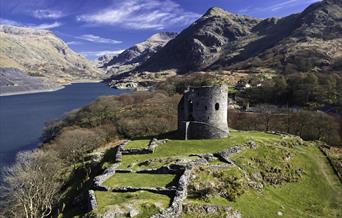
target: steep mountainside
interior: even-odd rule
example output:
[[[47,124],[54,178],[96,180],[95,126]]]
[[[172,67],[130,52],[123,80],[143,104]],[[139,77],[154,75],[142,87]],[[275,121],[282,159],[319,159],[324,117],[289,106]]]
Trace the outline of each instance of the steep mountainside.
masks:
[[[60,39],[51,32],[46,30],[41,30],[29,28],[9,26],[10,25],[0,25],[0,67],[3,71],[14,72],[13,69],[16,69],[16,72],[20,71],[25,74],[31,77],[35,77],[35,80],[40,80],[43,84],[47,82],[58,84],[63,84],[77,80],[86,80],[99,79],[101,75],[100,71],[95,68],[84,58],[73,51]],[[8,72],[1,77],[3,79]],[[9,80],[12,78],[6,78]],[[18,83],[13,84],[18,85]]]
[[[166,32],[160,32],[162,33],[157,33],[153,35],[145,41],[137,44],[127,49],[120,54],[116,56],[114,56],[112,60],[103,66],[106,67],[114,65],[121,65],[134,64],[141,63],[147,60],[150,56],[158,51],[169,41],[174,38],[177,34],[178,33]]]
[[[103,55],[97,58],[97,63],[98,67],[103,67],[103,66],[108,64],[113,58],[117,56],[118,55],[106,54],[104,55]]]
[[[137,44],[127,49],[118,55],[114,56],[111,60],[107,61],[99,61],[99,65],[107,70],[107,74],[111,75],[115,75],[120,74],[124,72],[127,72],[135,68],[148,59],[154,54],[160,50],[163,46],[177,35],[177,33],[167,32],[160,32],[162,33],[157,33],[153,35],[145,41]]]
[[[197,70],[211,70],[220,68],[229,69],[260,69],[272,71],[289,73],[293,72],[328,71],[341,72],[342,50],[342,2],[338,0],[325,0],[313,4],[301,13],[288,16],[280,19],[272,18],[262,20],[244,16],[235,15],[218,8],[211,8],[198,20],[189,27],[183,31],[137,69],[141,71],[157,71],[171,69],[176,69],[180,72],[185,72]]]

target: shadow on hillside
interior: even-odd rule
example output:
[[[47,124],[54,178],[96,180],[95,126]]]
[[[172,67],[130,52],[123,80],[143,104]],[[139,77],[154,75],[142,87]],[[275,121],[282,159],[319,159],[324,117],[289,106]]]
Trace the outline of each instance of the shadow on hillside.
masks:
[[[175,131],[172,131],[164,133],[157,135],[146,136],[142,137],[132,138],[132,140],[150,140],[154,138],[161,139],[175,139],[173,140],[180,139],[185,139],[179,135],[177,130],[173,130]]]

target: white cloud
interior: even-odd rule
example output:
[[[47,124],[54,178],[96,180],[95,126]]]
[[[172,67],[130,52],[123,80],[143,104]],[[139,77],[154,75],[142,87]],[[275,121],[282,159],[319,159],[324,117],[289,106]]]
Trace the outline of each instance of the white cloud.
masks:
[[[41,10],[36,10],[33,12],[33,16],[39,19],[58,19],[65,16],[63,12],[62,11],[54,10],[45,9]]]
[[[93,24],[116,25],[131,29],[163,29],[169,26],[180,25],[184,26],[190,24],[196,19],[200,17],[200,15],[192,12],[186,11],[178,4],[170,0],[124,0],[126,1],[121,0],[120,2],[110,7],[92,14],[87,14],[76,17],[78,21]]]
[[[301,5],[309,4],[320,1],[322,0],[287,0],[276,4],[269,6],[271,7],[266,7],[265,10],[277,11],[282,9],[284,8],[288,8]]]
[[[84,51],[79,53],[86,57],[90,59],[94,59],[104,55],[116,55],[121,53],[125,50],[105,50],[101,51]]]
[[[0,24],[10,25],[17,26],[22,26],[22,24],[16,21],[6,19],[0,18]]]
[[[79,45],[83,43],[79,41],[78,41],[70,41],[65,43],[68,45]]]
[[[269,11],[276,12],[281,10],[284,9],[293,7],[298,6],[306,5],[321,1],[322,0],[285,0],[287,1],[282,1],[268,6],[262,7],[255,7],[257,8],[250,7],[244,8],[239,10],[238,13],[244,14],[248,13],[263,12]]]
[[[29,26],[29,27],[39,29],[51,29],[59,27],[62,25],[60,22],[56,22],[52,23],[41,23],[43,24]]]
[[[297,3],[301,1],[295,0],[286,0],[288,1],[284,1],[280,3],[272,5],[270,8],[271,11],[275,11],[279,10],[283,8],[289,7],[299,4]]]
[[[0,24],[16,26],[21,27],[25,27],[39,29],[51,29],[56,28],[62,25],[60,22],[47,23],[37,24],[26,24],[12,20],[4,19],[0,18]]]
[[[77,37],[76,38],[91,42],[99,43],[112,44],[118,44],[123,42],[121,41],[119,41],[111,39],[105,38],[95,35],[90,34],[87,34]]]

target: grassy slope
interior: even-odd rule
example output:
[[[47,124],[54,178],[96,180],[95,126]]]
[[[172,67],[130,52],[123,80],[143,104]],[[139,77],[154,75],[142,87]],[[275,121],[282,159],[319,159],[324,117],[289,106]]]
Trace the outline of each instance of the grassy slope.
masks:
[[[67,80],[83,78],[92,79],[100,78],[100,72],[92,66],[90,62],[70,49],[64,42],[53,34],[48,32],[49,31],[15,27],[11,26],[11,32],[8,33],[0,32],[0,67],[12,67],[20,69],[27,73],[32,72],[37,73],[57,81],[56,75],[57,76]],[[19,34],[13,34],[9,33],[17,30],[22,33]]]
[[[229,204],[240,211],[244,217],[273,217],[277,215],[278,211],[282,212],[284,217],[338,217],[342,215],[341,207],[340,209],[339,206],[342,202],[342,189],[337,177],[333,172],[326,159],[316,147],[311,146],[309,147],[300,147],[295,149],[301,154],[296,157],[295,161],[297,164],[305,169],[305,175],[298,183],[288,183],[278,187],[267,186],[263,192],[259,193],[253,190],[249,190],[234,202],[230,202]]]
[[[242,144],[249,140],[255,140],[258,145],[257,149],[247,149],[240,153],[233,156],[232,160],[245,171],[251,174],[260,168],[275,167],[286,169],[286,164],[283,160],[286,155],[290,154],[290,165],[295,169],[299,168],[304,170],[302,177],[296,182],[283,182],[281,185],[273,186],[264,183],[264,187],[260,192],[246,186],[244,192],[233,201],[230,201],[218,195],[214,195],[204,201],[203,199],[189,198],[186,203],[195,204],[210,204],[230,206],[241,212],[243,217],[276,217],[278,212],[282,213],[284,217],[337,217],[342,215],[341,209],[339,207],[342,203],[342,189],[341,184],[333,172],[326,159],[316,146],[306,143],[305,147],[304,145],[293,147],[280,146],[281,137],[280,136],[257,132],[248,132],[232,131],[231,135],[228,139],[206,140],[191,140],[187,141],[175,140],[170,140],[168,143],[160,145],[153,154],[139,155],[124,155],[121,168],[129,168],[137,170],[165,164],[177,160],[196,158],[197,157],[189,157],[190,154],[200,154],[217,152],[238,144]],[[128,177],[117,180],[109,181],[106,183],[118,184],[122,183],[128,185],[131,181],[134,185],[149,187],[158,186],[155,180],[163,180],[162,175],[154,175],[154,178],[145,177],[140,179],[139,184],[134,184],[138,181],[132,181],[130,177],[135,175],[121,174]],[[106,201],[100,200],[102,209],[109,205],[118,204],[108,199]],[[151,198],[154,202],[161,200],[166,196],[158,195]],[[264,165],[257,165],[252,162],[256,159],[264,160]],[[97,198],[102,199],[107,197],[108,193],[97,193]],[[143,146],[144,143],[140,141],[131,143],[131,146]],[[184,217],[200,216],[204,214],[184,214]],[[228,174],[237,171],[230,168],[224,173]],[[131,202],[132,198],[126,198],[126,201]],[[145,161],[146,165],[140,164]],[[152,162],[156,159],[158,163]],[[140,213],[145,213],[143,209]]]

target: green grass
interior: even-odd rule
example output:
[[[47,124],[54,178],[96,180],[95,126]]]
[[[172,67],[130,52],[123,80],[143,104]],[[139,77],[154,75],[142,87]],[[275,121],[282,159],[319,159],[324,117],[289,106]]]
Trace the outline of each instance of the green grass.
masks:
[[[126,149],[130,149],[134,148],[139,149],[147,148],[148,145],[150,140],[133,140],[135,141],[130,141],[123,147]]]
[[[252,139],[257,142],[273,142],[281,139],[278,135],[273,135],[260,132],[248,132],[248,134],[244,131],[231,131],[230,137],[223,139],[197,140],[170,140],[166,143],[158,146],[153,154],[137,155],[124,155],[119,169],[125,169],[129,168],[134,170],[145,169],[138,166],[138,164],[151,159],[170,157],[185,157],[191,154],[200,154],[213,153],[218,152],[236,145],[238,144],[242,144]]]
[[[204,198],[192,194],[189,187],[189,196],[185,203],[190,205],[202,205],[207,204],[229,206],[241,212],[242,217],[252,218],[266,217],[278,217],[277,213],[281,212],[283,217],[342,217],[342,186],[327,160],[317,147],[310,143],[291,147],[283,145],[281,136],[257,132],[231,131],[230,137],[224,139],[204,140],[172,140],[158,146],[153,154],[135,155],[124,155],[120,168],[127,168],[135,170],[158,167],[183,160],[197,159],[188,155],[192,154],[201,154],[218,152],[239,144],[243,144],[250,140],[256,141],[257,145],[255,149],[248,148],[239,153],[233,155],[231,159],[248,174],[251,180],[263,185],[263,190],[257,190],[247,185],[248,181],[244,179],[237,167],[232,167],[227,170],[210,173],[203,171],[193,171],[194,184],[198,187],[213,187],[215,191],[209,193],[208,197]],[[116,174],[104,183],[109,186],[164,187],[174,179],[173,175],[151,175],[131,173],[132,174]],[[102,205],[109,205],[120,204],[125,201],[135,205],[136,199],[140,202],[141,197],[117,197],[113,199],[102,197]],[[147,206],[139,206],[142,210],[142,214],[147,217],[156,212],[158,208],[150,204],[156,196],[146,196]],[[220,192],[221,186],[229,193],[237,191],[239,194],[233,200],[228,198]],[[215,217],[216,215],[190,213],[182,215],[186,217]],[[228,186],[224,184],[237,182],[234,177],[241,179],[242,186]],[[216,160],[202,167],[209,167],[220,162]],[[257,178],[252,176],[256,173],[263,173],[263,177]],[[266,180],[267,176],[276,179],[279,183]],[[134,146],[142,146],[142,142],[138,140]],[[279,172],[268,171],[275,168],[282,170]],[[103,210],[109,206],[99,206],[99,210]],[[299,169],[303,170],[300,175],[295,172]],[[223,215],[217,212],[218,217]],[[238,191],[243,187],[243,192]],[[273,186],[269,184],[277,184]]]
[[[300,146],[296,146],[292,148],[282,146],[275,140],[273,144],[266,136],[265,141],[258,137],[258,147],[255,149],[246,149],[240,153],[234,154],[231,158],[237,165],[247,172],[252,180],[256,181],[251,174],[264,171],[273,167],[283,169],[278,178],[285,178],[285,180],[276,186],[272,186],[264,181],[258,181],[265,186],[260,192],[252,188],[245,187],[245,192],[233,201],[230,201],[224,198],[217,193],[211,191],[208,198],[198,197],[191,194],[191,187],[186,203],[203,205],[207,204],[222,205],[230,206],[234,209],[240,211],[243,217],[252,218],[267,217],[277,217],[279,212],[283,213],[282,217],[342,217],[342,186],[327,160],[317,147],[310,143]],[[215,188],[217,178],[210,178],[214,175],[205,172],[205,169],[198,172],[195,171],[195,183],[191,182],[190,186],[199,183],[194,187],[205,188],[207,183]],[[292,175],[289,171],[302,168],[304,172],[299,178],[291,181]],[[207,216],[207,214],[183,214],[183,218],[191,216],[196,217]],[[291,158],[287,159],[288,155]]]
[[[228,93],[231,94],[237,93],[239,91],[234,87],[230,87],[232,86],[228,87]]]
[[[128,186],[135,187],[165,187],[173,181],[175,177],[175,175],[169,174],[152,174],[132,173],[117,173],[104,182],[104,185],[111,187],[124,187]]]
[[[225,206],[228,205],[229,201],[226,199],[222,197],[216,195],[209,198],[204,201],[197,198],[193,198],[189,197],[185,200],[185,203],[196,204],[203,205],[201,204],[217,205],[221,205]]]
[[[312,146],[295,148],[294,150],[297,154],[294,158],[293,162],[298,166],[302,167],[305,173],[302,179],[294,183],[287,183],[276,187],[268,186],[260,193],[254,190],[250,189],[236,200],[237,201],[228,203],[241,212],[243,217],[275,217],[279,211],[283,213],[283,217],[342,217],[342,211],[341,206],[342,204],[342,187],[336,176],[333,172],[326,159],[322,154],[317,147]]]
[[[293,182],[298,181],[302,172],[303,167],[302,167],[294,162],[294,158],[298,155],[296,151],[288,147],[278,146],[275,144],[266,144],[258,146],[256,149],[246,149],[240,153],[233,155],[231,158],[237,165],[248,172],[250,176],[255,175],[260,175],[257,177],[263,177],[264,183],[272,184],[280,184],[286,182]]]
[[[161,208],[162,209],[167,208],[170,203],[171,199],[167,196],[153,193],[145,191],[141,191],[128,193],[117,193],[109,192],[95,191],[95,194],[97,203],[97,207],[94,213],[100,214],[104,214],[108,210],[112,208],[113,209],[113,205],[115,205],[121,209],[127,209],[128,206],[132,206],[139,210],[139,215],[135,217],[149,217],[154,214],[159,212]]]
[[[210,168],[210,166],[200,166],[195,168],[192,172],[194,176],[190,180],[188,188],[188,197],[191,199],[196,200],[196,199],[206,203],[211,202],[215,200],[224,198],[227,200],[233,200],[243,193],[247,187],[247,182],[244,176],[242,171],[236,166],[232,166],[224,168],[214,169]]]

